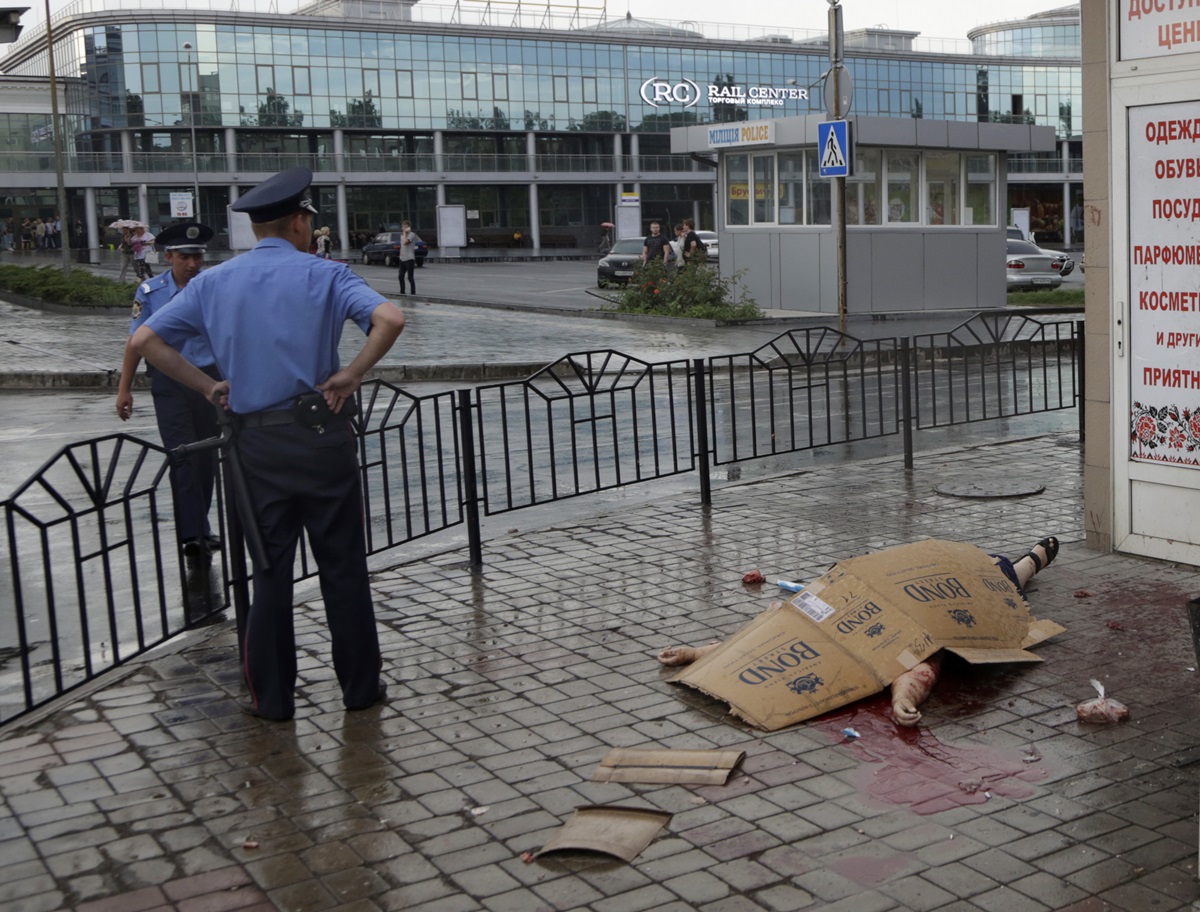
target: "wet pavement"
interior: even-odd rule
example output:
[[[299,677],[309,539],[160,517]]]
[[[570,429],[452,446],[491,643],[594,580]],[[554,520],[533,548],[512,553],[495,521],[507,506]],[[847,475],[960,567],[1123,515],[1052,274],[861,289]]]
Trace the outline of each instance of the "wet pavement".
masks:
[[[723,485],[706,511],[693,492],[627,502],[563,522],[488,534],[482,571],[469,571],[465,547],[409,560],[403,548],[373,578],[390,702],[367,712],[342,712],[318,591],[298,589],[299,689],[295,722],[272,725],[238,712],[241,685],[231,621],[195,631],[0,733],[0,907],[15,912],[180,910],[592,910],[596,912],[788,910],[1190,910],[1196,901],[1198,744],[1196,664],[1184,605],[1198,589],[1196,569],[1084,549],[1081,446],[1072,432],[989,442],[978,425],[955,446],[924,454],[908,472],[899,456],[858,460]],[[957,539],[1016,556],[1047,533],[1060,536],[1062,553],[1029,587],[1032,611],[1068,629],[1036,648],[1041,665],[946,669],[917,730],[898,730],[878,697],[780,732],[760,733],[729,715],[724,704],[669,682],[653,654],[669,642],[704,643],[735,631],[782,595],[773,585],[743,586],[742,574],[759,568],[768,579],[810,579],[841,558],[930,536]],[[579,805],[616,803],[670,812],[664,831],[631,864],[578,855],[525,862]],[[591,783],[591,773],[611,747],[738,749],[747,756],[724,787]],[[1073,707],[1093,696],[1092,677],[1131,709],[1130,721],[1108,726],[1079,723]],[[1042,493],[1002,499],[948,497],[936,486],[1036,478]]]

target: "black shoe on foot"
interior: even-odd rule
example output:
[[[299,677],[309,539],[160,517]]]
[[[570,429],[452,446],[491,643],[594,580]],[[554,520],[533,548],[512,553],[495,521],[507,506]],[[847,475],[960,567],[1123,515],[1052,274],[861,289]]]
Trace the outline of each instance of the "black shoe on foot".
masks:
[[[267,721],[278,722],[282,722],[291,721],[294,715],[278,716],[268,714],[264,712],[249,699],[239,700],[239,707],[241,711],[247,714]]]
[[[370,702],[359,706],[346,707],[348,711],[359,711],[367,709],[387,701],[387,684],[381,679],[378,685],[378,692],[376,698]]]
[[[1059,551],[1059,543],[1056,537],[1051,536],[1043,539],[1037,543],[1044,551],[1046,555],[1046,559],[1044,563],[1033,550],[1022,557],[1028,557],[1034,562],[1035,568],[1035,573],[1040,571],[1053,562]]]

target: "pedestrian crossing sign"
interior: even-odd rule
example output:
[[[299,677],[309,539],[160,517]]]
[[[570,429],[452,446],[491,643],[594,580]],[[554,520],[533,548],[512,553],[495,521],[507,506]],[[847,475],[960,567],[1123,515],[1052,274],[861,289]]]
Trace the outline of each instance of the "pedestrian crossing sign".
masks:
[[[824,178],[841,177],[850,177],[852,156],[849,139],[849,122],[844,120],[819,122],[818,130],[819,175]]]

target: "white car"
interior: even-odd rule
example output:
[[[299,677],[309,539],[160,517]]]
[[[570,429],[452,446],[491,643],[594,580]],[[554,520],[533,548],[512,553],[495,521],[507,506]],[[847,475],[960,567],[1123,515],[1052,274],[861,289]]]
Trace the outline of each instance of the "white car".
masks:
[[[702,230],[697,230],[696,234],[707,247],[707,258],[710,263],[715,263],[718,259],[718,236],[714,231]]]

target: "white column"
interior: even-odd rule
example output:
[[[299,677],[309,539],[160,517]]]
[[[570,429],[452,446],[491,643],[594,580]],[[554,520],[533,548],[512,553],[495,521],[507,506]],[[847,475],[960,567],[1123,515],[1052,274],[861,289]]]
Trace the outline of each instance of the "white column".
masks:
[[[345,170],[344,141],[344,130],[340,128],[333,129],[333,140],[334,170],[340,174],[344,174]]]
[[[122,130],[120,134],[120,139],[122,163],[123,170],[127,174],[133,173],[132,146],[132,134],[127,130]]]
[[[346,189],[344,182],[340,181],[336,186],[336,213],[337,231],[340,242],[340,253],[342,258],[349,259],[350,251]]]
[[[526,145],[527,169],[532,173],[537,172],[536,143],[536,134],[532,131],[526,132]]]
[[[232,174],[238,174],[236,130],[232,127],[225,127],[224,132],[225,156],[226,156],[227,168]],[[237,196],[232,196],[231,201],[235,200]]]
[[[434,169],[440,178],[444,178],[443,136],[442,130],[435,130],[433,136]]]
[[[94,264],[99,262],[99,251],[100,243],[95,192],[94,187],[86,187],[84,191],[85,213],[85,220],[89,261]]]
[[[149,206],[148,199],[148,189],[147,184],[143,183],[138,185],[138,219],[150,226]]]
[[[530,233],[530,243],[535,252],[541,250],[540,235],[540,220],[538,204],[538,188],[536,183],[530,183],[528,189],[529,193]]]
[[[630,145],[631,155],[631,170],[635,172],[640,172],[640,162],[639,158],[640,152],[639,134],[632,132]]]
[[[612,136],[613,142],[613,155],[614,163],[613,170],[619,174],[623,172],[622,149],[622,134],[616,133]]]

